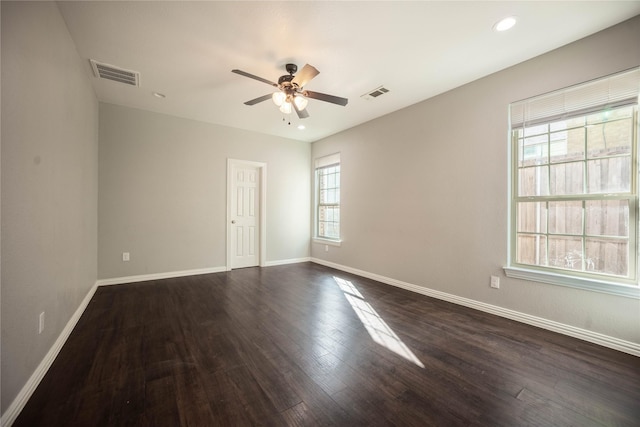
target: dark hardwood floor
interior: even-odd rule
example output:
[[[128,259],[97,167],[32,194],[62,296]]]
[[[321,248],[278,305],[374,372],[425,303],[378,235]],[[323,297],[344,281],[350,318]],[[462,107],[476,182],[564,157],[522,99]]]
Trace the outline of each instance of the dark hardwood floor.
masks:
[[[311,263],[304,263],[99,288],[56,360],[14,425],[20,426],[317,426],[640,426],[640,358],[488,314],[430,298]]]

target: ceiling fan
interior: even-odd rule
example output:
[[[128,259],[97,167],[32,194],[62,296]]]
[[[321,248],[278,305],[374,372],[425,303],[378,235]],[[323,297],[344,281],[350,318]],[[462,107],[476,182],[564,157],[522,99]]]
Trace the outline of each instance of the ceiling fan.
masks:
[[[276,83],[243,71],[236,69],[231,72],[263,82],[279,89],[272,94],[268,94],[243,103],[250,106],[271,99],[279,107],[281,112],[289,115],[294,109],[300,119],[309,117],[308,113],[305,109],[308,102],[307,98],[319,100],[343,106],[347,105],[349,99],[322,93],[305,90],[304,86],[320,73],[315,67],[308,64],[305,65],[298,74],[294,76],[297,71],[297,66],[294,64],[286,64],[285,69],[290,74],[281,76]]]

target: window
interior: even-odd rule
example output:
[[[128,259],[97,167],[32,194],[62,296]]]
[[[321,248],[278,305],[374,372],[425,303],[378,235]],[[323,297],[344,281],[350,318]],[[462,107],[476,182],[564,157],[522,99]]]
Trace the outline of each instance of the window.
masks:
[[[324,239],[336,241],[340,240],[340,154],[334,154],[316,160],[316,226],[316,237],[319,239]]]
[[[637,244],[638,192],[637,188],[638,96],[640,68],[513,104],[510,108],[511,128],[511,173],[510,260],[506,275],[610,292],[615,286],[634,286],[633,290],[614,289],[614,293],[637,295]]]

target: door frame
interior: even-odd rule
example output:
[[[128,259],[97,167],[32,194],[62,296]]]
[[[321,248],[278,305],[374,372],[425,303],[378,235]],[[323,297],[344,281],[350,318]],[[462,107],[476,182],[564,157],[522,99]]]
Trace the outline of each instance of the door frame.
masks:
[[[259,216],[259,243],[258,247],[259,253],[259,266],[262,267],[266,266],[266,189],[267,163],[261,162],[227,158],[227,191],[226,214],[226,271],[232,270],[232,258],[231,249],[232,229],[231,225],[232,185],[232,171],[237,166],[249,166],[259,169],[260,183],[260,187],[258,192]]]

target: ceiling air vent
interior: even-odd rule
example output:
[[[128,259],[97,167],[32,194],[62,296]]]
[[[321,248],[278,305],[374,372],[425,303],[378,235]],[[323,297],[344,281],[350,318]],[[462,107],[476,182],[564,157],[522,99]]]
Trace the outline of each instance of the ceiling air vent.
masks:
[[[90,62],[95,76],[99,78],[110,80],[121,83],[134,86],[139,87],[140,72],[128,70],[114,66],[109,64],[101,63],[91,59]]]
[[[389,90],[383,86],[381,86],[365,94],[361,95],[362,98],[367,100],[371,100],[389,92]]]

